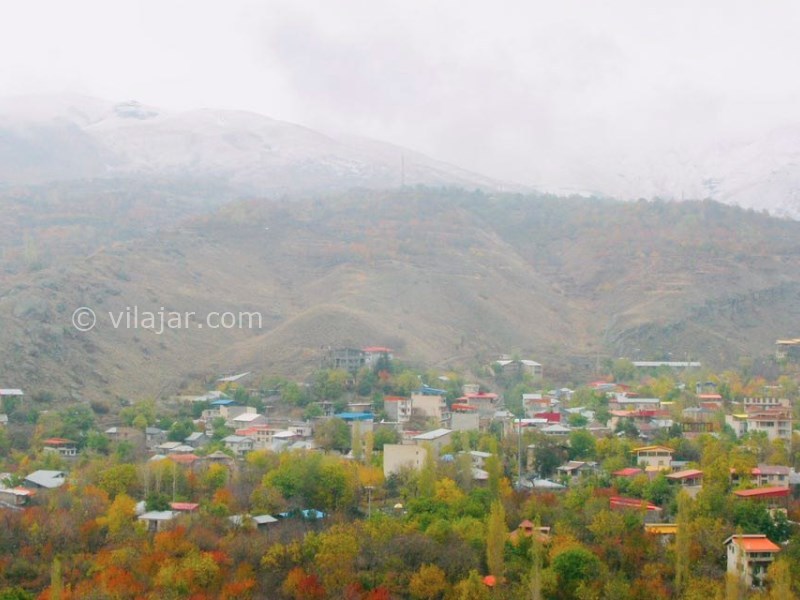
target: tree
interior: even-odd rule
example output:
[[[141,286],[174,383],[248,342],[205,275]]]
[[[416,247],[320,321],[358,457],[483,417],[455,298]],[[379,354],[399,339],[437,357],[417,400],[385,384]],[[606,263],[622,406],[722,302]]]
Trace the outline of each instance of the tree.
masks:
[[[691,531],[690,532],[691,522],[691,500],[686,491],[681,490],[678,495],[677,501],[678,505],[676,522],[677,528],[674,551],[675,557],[675,588],[679,595],[684,589],[688,583],[690,563]]]
[[[441,598],[447,589],[448,585],[445,572],[437,566],[432,564],[423,564],[412,576],[409,583],[409,592],[415,600],[437,600]]]
[[[352,436],[351,443],[353,459],[358,462],[362,461],[364,452],[363,451],[362,436],[359,422],[355,422],[352,427]]]
[[[552,568],[557,578],[558,587],[561,592],[560,597],[573,597],[576,589],[581,582],[597,580],[600,575],[601,563],[597,556],[582,546],[573,546],[557,554],[552,561]]]
[[[791,569],[788,561],[784,559],[777,559],[768,569],[767,580],[769,583],[769,596],[770,600],[796,600],[797,596],[792,592],[792,582]]]
[[[425,444],[424,449],[426,453],[422,468],[419,475],[418,482],[419,495],[423,498],[433,498],[436,490],[436,462],[433,449],[429,444]]]
[[[350,429],[345,421],[337,417],[333,417],[323,422],[316,427],[314,433],[314,440],[319,447],[328,450],[337,450],[341,452],[346,452],[350,449],[351,439]]]
[[[506,522],[505,511],[502,504],[499,500],[495,500],[492,504],[487,526],[487,565],[490,573],[496,577],[498,582],[502,580],[504,573],[504,556],[505,544],[508,534]]]
[[[569,439],[569,455],[570,459],[594,459],[596,450],[596,440],[594,436],[584,429],[577,429],[570,432]]]
[[[476,570],[471,570],[467,578],[459,582],[456,587],[455,596],[457,600],[489,600],[489,593],[479,574]]]

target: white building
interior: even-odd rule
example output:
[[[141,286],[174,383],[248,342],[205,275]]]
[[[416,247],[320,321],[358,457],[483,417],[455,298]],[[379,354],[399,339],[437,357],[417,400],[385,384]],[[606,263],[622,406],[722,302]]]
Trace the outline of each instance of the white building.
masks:
[[[773,543],[764,534],[752,534],[748,535],[734,535],[726,539],[724,543],[727,549],[727,572],[736,576],[748,587],[760,587],[764,585],[766,573],[769,566],[774,560],[776,553],[780,551],[780,547]]]

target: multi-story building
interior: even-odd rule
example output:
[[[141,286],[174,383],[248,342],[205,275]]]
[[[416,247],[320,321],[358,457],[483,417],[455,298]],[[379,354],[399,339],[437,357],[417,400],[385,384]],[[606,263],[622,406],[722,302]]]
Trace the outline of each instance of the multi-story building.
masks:
[[[727,572],[738,577],[747,587],[763,587],[767,570],[769,566],[774,560],[776,553],[780,551],[780,547],[775,544],[762,534],[733,535],[726,539],[724,543],[727,548]]]
[[[765,432],[770,442],[778,439],[791,441],[792,431],[792,421],[790,412],[784,409],[767,409],[748,414],[747,421],[747,430],[750,432]]]
[[[671,448],[663,446],[645,446],[633,450],[637,458],[637,464],[648,470],[671,470],[672,460],[672,454],[675,452]]]

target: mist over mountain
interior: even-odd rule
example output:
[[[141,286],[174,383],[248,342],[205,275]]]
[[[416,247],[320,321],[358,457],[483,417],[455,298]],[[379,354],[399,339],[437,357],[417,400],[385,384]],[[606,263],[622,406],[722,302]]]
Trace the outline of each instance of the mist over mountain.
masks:
[[[387,188],[421,184],[496,189],[509,186],[403,148],[355,136],[335,137],[250,112],[226,110],[169,111],[132,102],[113,103],[87,97],[66,95],[7,98],[0,102],[0,183],[23,184],[98,178],[163,177],[206,180],[215,179],[243,192],[263,194],[346,189],[354,187]]]

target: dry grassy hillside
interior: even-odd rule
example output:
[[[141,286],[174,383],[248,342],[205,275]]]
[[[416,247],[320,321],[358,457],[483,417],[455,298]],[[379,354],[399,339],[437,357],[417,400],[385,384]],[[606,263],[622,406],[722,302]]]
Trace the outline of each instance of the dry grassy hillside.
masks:
[[[509,196],[418,189],[391,193],[365,192],[293,201],[249,201],[227,206],[218,213],[135,241],[115,245],[84,258],[8,278],[0,300],[0,370],[4,384],[89,397],[136,397],[172,392],[194,378],[243,368],[301,376],[318,365],[321,346],[341,344],[388,344],[405,360],[470,367],[500,352],[522,352],[548,365],[591,364],[605,356],[696,358],[718,366],[742,356],[768,355],[777,336],[796,335],[800,319],[800,224],[709,203],[652,203],[620,204],[589,199]],[[113,327],[108,316],[135,306],[141,311],[194,311],[200,318],[187,329],[157,332]],[[260,311],[261,329],[213,330],[196,326],[210,311]],[[91,306],[98,314],[98,326],[89,333],[76,332],[69,321],[78,306]]]

